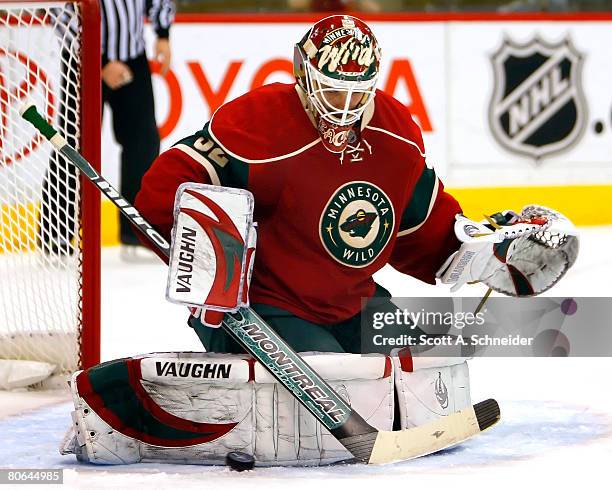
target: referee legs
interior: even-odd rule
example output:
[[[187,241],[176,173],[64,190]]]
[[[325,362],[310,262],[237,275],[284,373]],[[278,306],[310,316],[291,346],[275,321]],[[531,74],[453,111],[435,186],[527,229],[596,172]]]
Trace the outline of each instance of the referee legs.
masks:
[[[128,201],[133,203],[141,185],[141,179],[159,153],[160,145],[160,139],[155,119],[155,110],[150,68],[146,55],[142,55],[126,62],[133,74],[133,81],[113,91],[103,83],[103,97],[105,102],[109,103],[112,111],[112,122],[115,138],[122,148],[121,155],[121,177],[120,192]],[[133,231],[128,220],[120,215],[120,239],[122,244],[131,245],[140,245],[140,242]]]

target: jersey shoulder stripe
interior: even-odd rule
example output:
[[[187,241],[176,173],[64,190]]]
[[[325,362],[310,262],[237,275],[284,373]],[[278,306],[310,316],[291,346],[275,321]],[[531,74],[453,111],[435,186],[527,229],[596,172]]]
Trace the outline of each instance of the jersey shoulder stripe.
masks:
[[[369,125],[365,128],[383,133],[384,133],[394,138],[404,142],[410,145],[415,148],[419,153],[421,157],[426,158],[426,155],[419,145],[418,143],[407,138],[394,133],[386,129]]]
[[[212,130],[210,132],[211,136],[220,147],[228,154],[237,159],[249,164],[258,164],[279,162],[298,155],[314,146],[320,142],[320,138],[318,138],[300,148],[297,149],[289,153],[262,159],[251,159],[237,154],[224,147],[220,140],[216,138]]]
[[[183,143],[179,143],[174,146],[170,149],[178,150],[186,154],[202,166],[206,171],[213,185],[221,186],[221,183],[218,174],[214,166],[207,158],[197,151],[191,146],[187,144]]]

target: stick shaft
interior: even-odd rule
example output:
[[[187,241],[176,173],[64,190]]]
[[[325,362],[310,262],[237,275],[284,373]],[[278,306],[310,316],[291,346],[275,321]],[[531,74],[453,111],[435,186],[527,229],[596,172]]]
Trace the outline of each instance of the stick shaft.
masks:
[[[485,294],[477,306],[477,307],[474,312],[474,315],[476,315],[481,311],[492,292],[492,288],[488,288],[487,292]]]
[[[34,105],[30,105],[22,111],[22,117],[35,126],[69,162],[76,166],[97,188],[117,206],[122,214],[138,229],[168,258],[171,244],[160,234],[144,219],[140,215],[137,209],[130,204],[107,180],[103,178],[83,156],[74,148],[39,114]]]

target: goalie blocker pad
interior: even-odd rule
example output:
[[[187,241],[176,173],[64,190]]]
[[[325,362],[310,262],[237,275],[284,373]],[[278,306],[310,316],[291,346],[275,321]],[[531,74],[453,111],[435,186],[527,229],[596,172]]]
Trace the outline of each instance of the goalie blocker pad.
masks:
[[[74,404],[72,438],[68,437],[62,453],[76,453],[78,460],[101,464],[122,464],[152,461],[199,464],[224,464],[226,454],[232,450],[253,454],[259,466],[322,465],[350,459],[352,455],[262,367],[247,355],[203,353],[165,353],[112,361],[74,374],[70,383]],[[381,430],[392,430],[394,423],[394,389],[398,396],[401,429],[417,426],[471,405],[467,365],[464,360],[426,359],[411,359],[408,353],[400,357],[305,353],[304,359],[372,425]]]
[[[166,296],[170,302],[221,312],[233,312],[244,306],[248,306],[248,289],[254,256],[256,236],[253,220],[253,196],[249,191],[203,184],[185,183],[179,187],[176,194]]]

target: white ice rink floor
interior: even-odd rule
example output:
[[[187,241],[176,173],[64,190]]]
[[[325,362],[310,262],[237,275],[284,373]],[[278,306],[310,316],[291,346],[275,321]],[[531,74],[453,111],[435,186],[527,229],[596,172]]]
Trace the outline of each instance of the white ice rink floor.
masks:
[[[71,406],[66,395],[27,393],[1,393],[0,398],[0,468],[64,468],[64,488],[196,488],[200,489],[269,488],[382,488],[506,489],[608,487],[612,450],[612,358],[583,358],[493,359],[489,358],[470,361],[472,402],[493,397],[500,402],[503,420],[493,429],[454,449],[409,462],[376,467],[355,465],[320,468],[260,468],[240,475],[224,467],[209,467],[147,464],[107,467],[80,464],[72,457],[59,455],[58,446],[70,421]],[[197,337],[185,324],[186,316],[183,309],[164,301],[165,267],[156,263],[127,265],[120,261],[117,248],[103,251],[103,277],[102,360],[156,351],[201,350]],[[610,277],[612,273],[612,227],[583,228],[580,255],[576,265],[549,294],[557,297],[612,296]],[[424,285],[385,268],[375,278],[396,296],[448,295],[445,287]],[[471,289],[472,294],[483,293],[479,286]]]

